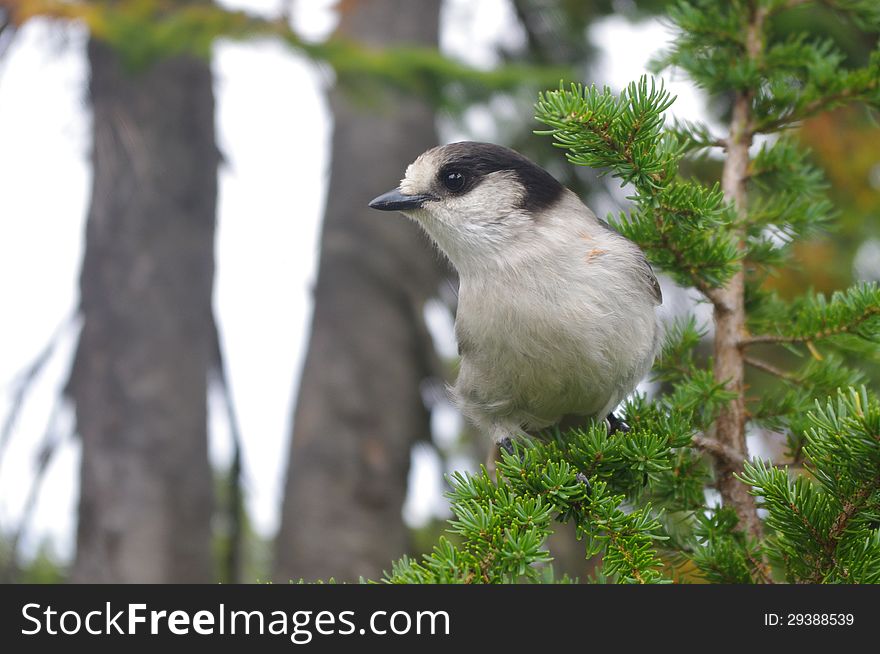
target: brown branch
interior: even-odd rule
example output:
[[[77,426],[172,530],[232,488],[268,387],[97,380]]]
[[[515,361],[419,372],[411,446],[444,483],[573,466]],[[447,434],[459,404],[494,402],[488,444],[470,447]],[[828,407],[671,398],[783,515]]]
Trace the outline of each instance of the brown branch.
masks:
[[[70,434],[61,432],[58,424],[61,407],[61,399],[57,398],[47,423],[41,443],[35,457],[34,474],[29,486],[21,516],[15,530],[10,539],[9,548],[9,558],[0,577],[8,583],[15,581],[19,571],[18,558],[19,544],[26,533],[33,517],[49,465],[62,442]]]
[[[17,33],[17,27],[11,22],[11,17],[6,9],[0,7],[0,61],[5,56]],[[1,5],[3,0],[0,0]]]
[[[726,148],[728,144],[726,137],[716,137],[714,136],[706,140],[702,140],[692,139],[693,147],[688,148],[688,150],[697,150],[716,147],[717,148]]]
[[[769,567],[763,560],[755,559],[748,547],[748,544],[744,548],[747,558],[752,565],[755,572],[757,572],[762,582],[768,585],[776,583],[772,578]]]
[[[244,522],[244,501],[242,489],[243,465],[243,441],[239,422],[230,386],[225,359],[221,345],[216,321],[212,319],[212,329],[214,341],[213,372],[223,399],[229,431],[233,447],[233,454],[228,477],[228,494],[226,510],[229,522],[228,545],[223,562],[225,583],[241,583],[242,563],[245,545]]]
[[[744,361],[747,365],[790,382],[797,383],[800,381],[797,376],[782,370],[762,360],[756,359],[751,357],[745,356]]]
[[[771,12],[775,14],[779,12],[779,11],[792,9],[808,4],[813,3],[817,0],[789,0],[783,5],[778,6]]]
[[[745,453],[715,439],[700,435],[696,435],[691,439],[694,446],[730,466],[736,468],[740,468],[745,458]]]
[[[739,343],[740,347],[748,347],[759,344],[787,344],[802,343],[815,338],[809,336],[787,336],[779,335],[765,334],[763,335],[751,336],[741,339]]]
[[[19,415],[30,390],[44,368],[56,350],[60,342],[73,321],[74,315],[72,314],[65,317],[55,330],[43,348],[25,369],[18,375],[12,395],[10,408],[0,429],[0,462],[11,438]]]

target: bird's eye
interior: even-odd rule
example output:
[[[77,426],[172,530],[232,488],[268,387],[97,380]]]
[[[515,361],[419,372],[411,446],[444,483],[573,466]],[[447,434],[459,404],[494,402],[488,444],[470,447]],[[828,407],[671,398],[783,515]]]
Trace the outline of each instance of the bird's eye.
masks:
[[[442,182],[447,189],[452,192],[459,192],[464,188],[466,181],[465,175],[457,171],[450,171],[442,175]]]

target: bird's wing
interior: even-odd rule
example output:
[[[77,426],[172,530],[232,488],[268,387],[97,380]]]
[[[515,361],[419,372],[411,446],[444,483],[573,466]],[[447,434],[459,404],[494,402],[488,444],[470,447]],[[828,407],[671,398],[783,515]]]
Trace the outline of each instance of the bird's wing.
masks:
[[[657,305],[662,305],[662,293],[660,285],[654,272],[652,267],[642,252],[641,259],[642,264],[641,270],[649,287],[656,304]]]
[[[624,239],[630,243],[637,249],[639,254],[640,270],[643,276],[656,305],[662,305],[662,293],[661,288],[652,267],[645,256],[643,251],[635,244],[624,236],[613,226],[605,220],[598,217],[585,205],[583,205],[590,219],[604,229],[619,237]]]

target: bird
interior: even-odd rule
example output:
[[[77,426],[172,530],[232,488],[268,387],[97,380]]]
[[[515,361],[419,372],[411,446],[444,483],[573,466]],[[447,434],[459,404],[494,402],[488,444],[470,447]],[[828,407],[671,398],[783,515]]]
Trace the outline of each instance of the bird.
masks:
[[[541,167],[515,150],[491,143],[463,141],[430,148],[407,167],[398,187],[368,202],[372,209],[399,212],[420,225],[457,271],[459,283],[455,330],[460,360],[457,378],[450,390],[454,404],[472,425],[510,453],[513,443],[570,419],[608,421],[611,430],[627,427],[613,412],[648,373],[659,350],[661,328],[657,309],[663,302],[659,283],[642,249],[595,215],[578,196]]]

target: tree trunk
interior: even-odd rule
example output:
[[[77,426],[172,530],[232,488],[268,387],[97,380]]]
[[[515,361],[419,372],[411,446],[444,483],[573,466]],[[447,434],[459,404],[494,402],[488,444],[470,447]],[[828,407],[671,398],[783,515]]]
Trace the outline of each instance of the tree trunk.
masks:
[[[77,551],[71,579],[78,582],[208,582],[212,580],[211,529],[214,484],[208,459],[206,415],[207,374],[213,353],[212,309],[213,261],[218,153],[215,142],[212,79],[208,62],[187,57],[164,60],[144,72],[131,74],[121,69],[119,56],[107,46],[92,39],[87,50],[91,67],[90,96],[94,114],[93,187],[81,281],[82,333],[69,389],[76,405],[77,424],[82,443],[81,483]]]
[[[358,108],[338,90],[330,98],[335,121],[329,194],[323,230],[310,343],[300,385],[277,550],[276,580],[329,578],[350,581],[362,576],[374,578],[407,549],[407,531],[401,517],[413,442],[430,437],[429,416],[420,393],[423,381],[434,372],[432,344],[423,322],[423,302],[436,293],[445,268],[416,226],[401,216],[382,214],[366,208],[370,199],[397,185],[407,164],[437,141],[432,110],[422,102],[409,97],[384,98],[380,110]],[[440,1],[414,2],[403,0],[348,1],[341,4],[340,34],[371,44],[386,45],[391,41],[437,45]]]
[[[742,472],[742,461],[747,457],[745,391],[745,363],[741,340],[746,334],[745,285],[745,271],[740,269],[723,288],[717,289],[709,296],[714,305],[715,331],[715,378],[736,395],[719,413],[715,427],[715,439],[723,446],[735,453],[735,465],[727,458],[716,458],[717,485],[724,505],[735,510],[739,519],[739,528],[755,538],[762,537],[763,526],[757,512],[755,499],[749,492],[748,487],[736,478],[734,474]],[[735,95],[721,184],[726,199],[734,204],[741,225],[745,225],[747,214],[747,199],[746,185],[749,169],[749,150],[753,136],[751,121],[752,91],[738,91]],[[761,35],[766,14],[764,9],[755,9],[747,33],[747,53],[750,60],[758,61],[763,46]],[[738,248],[745,248],[745,229],[740,227]]]

